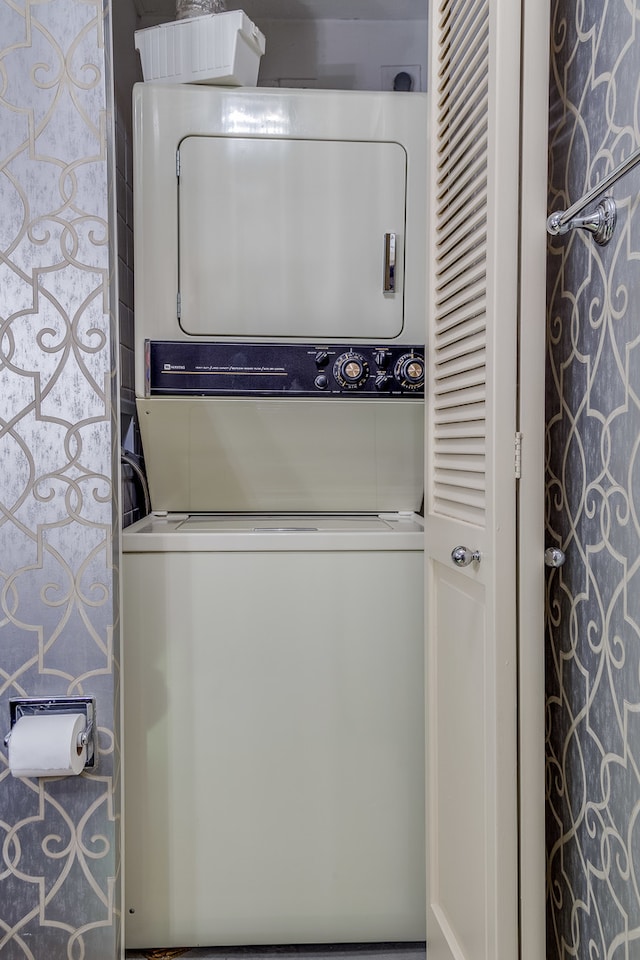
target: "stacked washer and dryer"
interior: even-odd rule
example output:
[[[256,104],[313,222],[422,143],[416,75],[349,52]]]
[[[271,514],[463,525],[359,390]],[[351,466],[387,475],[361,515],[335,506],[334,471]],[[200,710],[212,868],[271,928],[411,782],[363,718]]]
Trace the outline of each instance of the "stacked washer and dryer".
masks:
[[[126,942],[128,947],[395,941],[425,939],[424,848],[423,530],[419,512],[423,489],[426,178],[426,100],[425,95],[231,88],[144,83],[134,89],[135,163],[136,402],[154,513],[123,532],[123,682],[125,694]]]

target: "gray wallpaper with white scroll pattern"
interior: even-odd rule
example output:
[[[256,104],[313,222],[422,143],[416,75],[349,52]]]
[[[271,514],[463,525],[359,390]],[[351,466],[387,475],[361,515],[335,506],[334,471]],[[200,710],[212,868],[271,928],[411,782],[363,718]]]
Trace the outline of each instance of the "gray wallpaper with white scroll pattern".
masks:
[[[117,526],[112,483],[118,469],[114,454],[114,324],[111,317],[109,140],[108,23],[101,0],[0,0],[0,735],[8,731],[10,697],[96,695],[100,760],[96,771],[65,779],[15,779],[7,768],[7,751],[0,738],[0,954],[3,960],[110,960],[116,956],[119,933],[118,871],[119,771],[117,732],[118,649],[116,579],[113,560]]]
[[[640,957],[640,210],[640,166],[608,191],[618,204],[618,225],[610,245],[599,247],[581,230],[549,242],[547,393],[547,544],[560,546],[566,552],[566,565],[548,574],[547,619],[547,747],[548,959],[623,960]],[[550,210],[566,208],[640,144],[640,8],[635,0],[552,0],[550,154]]]

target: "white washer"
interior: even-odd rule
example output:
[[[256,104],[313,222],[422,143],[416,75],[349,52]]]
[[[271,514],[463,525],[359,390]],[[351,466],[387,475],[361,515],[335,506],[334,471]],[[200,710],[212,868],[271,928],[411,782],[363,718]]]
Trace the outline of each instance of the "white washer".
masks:
[[[424,940],[425,932],[424,848],[423,531],[420,518],[410,513],[369,516],[236,516],[152,515],[123,532],[126,840],[127,947]]]

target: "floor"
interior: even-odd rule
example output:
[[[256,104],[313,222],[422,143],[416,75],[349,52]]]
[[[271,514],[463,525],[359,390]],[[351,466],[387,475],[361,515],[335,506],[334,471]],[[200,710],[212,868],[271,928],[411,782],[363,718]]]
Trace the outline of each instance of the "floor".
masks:
[[[352,944],[294,945],[254,947],[177,948],[138,950],[127,950],[125,954],[126,960],[173,960],[179,958],[186,960],[426,960],[425,943],[381,943],[379,944]]]

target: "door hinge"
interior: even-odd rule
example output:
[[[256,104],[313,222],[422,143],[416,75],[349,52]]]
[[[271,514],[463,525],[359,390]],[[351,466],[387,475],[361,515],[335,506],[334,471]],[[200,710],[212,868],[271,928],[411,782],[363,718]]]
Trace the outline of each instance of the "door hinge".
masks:
[[[514,463],[515,479],[521,479],[522,455],[522,438],[523,434],[520,432],[516,432],[515,436],[514,453]]]
[[[176,303],[177,311],[177,319],[180,320],[181,318],[181,294],[179,291],[177,294],[177,305]]]

